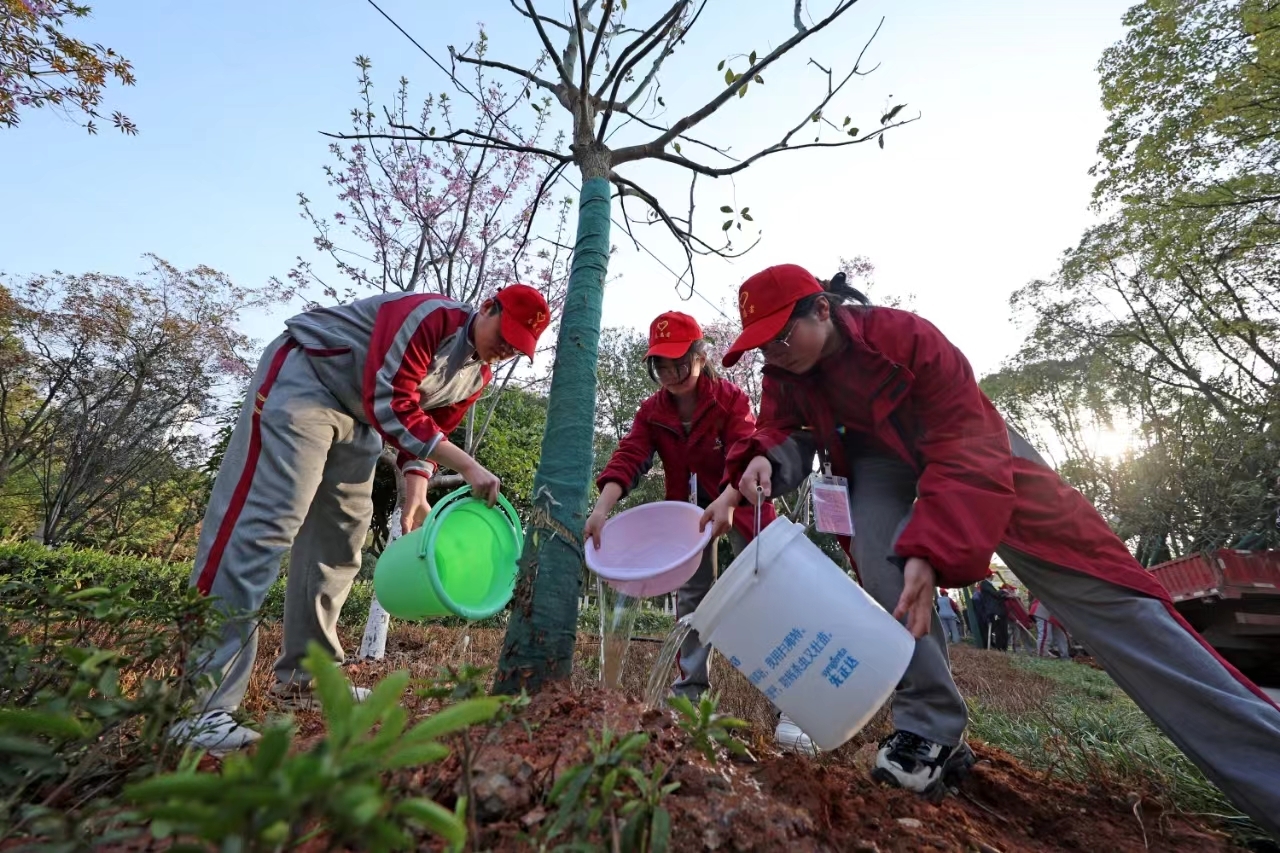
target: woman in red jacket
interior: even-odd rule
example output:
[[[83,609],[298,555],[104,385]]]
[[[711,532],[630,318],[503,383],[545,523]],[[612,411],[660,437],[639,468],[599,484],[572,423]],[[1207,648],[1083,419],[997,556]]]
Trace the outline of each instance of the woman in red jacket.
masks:
[[[649,373],[661,389],[642,403],[627,434],[598,478],[599,497],[585,525],[584,534],[599,548],[602,530],[612,508],[648,473],[655,453],[662,462],[667,500],[694,501],[703,508],[721,495],[726,450],[755,431],[755,421],[748,396],[733,383],[717,377],[708,360],[708,346],[697,320],[681,312],[666,312],[651,323],[646,361]],[[695,701],[709,686],[709,650],[693,632],[682,646],[678,660],[680,675],[672,690]],[[677,592],[677,615],[684,616],[696,608],[714,582],[712,556],[716,542],[713,538],[694,576]],[[753,536],[754,510],[742,505],[732,516],[727,531],[735,556]],[[779,744],[790,749],[811,750],[809,739],[791,722],[782,716],[774,734]],[[762,506],[761,525],[766,525],[776,517],[771,503]],[[725,492],[740,503],[730,485]]]
[[[726,477],[748,498],[786,491],[810,473],[815,450],[830,462],[835,473],[848,477],[855,536],[851,554],[867,591],[921,639],[893,702],[896,732],[881,746],[874,775],[883,781],[937,796],[966,771],[973,755],[963,741],[965,707],[951,677],[932,598],[935,585],[964,586],[984,578],[993,551],[1096,657],[1112,677],[1236,805],[1273,833],[1280,833],[1280,709],[1220,656],[1179,616],[1165,590],[1141,567],[1088,501],[1060,478],[1022,437],[1010,430],[979,388],[967,360],[932,324],[909,312],[871,306],[838,276],[825,287],[800,266],[781,264],[748,278],[738,293],[743,332],[723,359],[730,365],[747,349],[761,348],[766,359],[760,422],[754,435],[736,445],[729,454]],[[730,492],[707,511],[720,527],[737,496]]]

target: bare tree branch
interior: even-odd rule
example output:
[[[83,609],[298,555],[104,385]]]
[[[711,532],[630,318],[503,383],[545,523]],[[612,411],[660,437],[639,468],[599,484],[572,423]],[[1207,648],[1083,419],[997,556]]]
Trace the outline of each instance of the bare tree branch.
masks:
[[[803,0],[795,0],[794,9],[794,24],[798,33],[805,33],[807,28],[803,23],[802,18]]]
[[[455,61],[478,66],[503,70],[516,75],[552,93],[563,103],[565,102],[565,90],[563,85],[558,85],[538,76],[527,70],[505,63],[489,60],[474,58],[458,52],[451,45],[449,48],[451,56]]]
[[[652,158],[683,166],[697,173],[710,177],[726,177],[741,171],[764,157],[784,151],[802,150],[808,148],[834,148],[863,143],[876,139],[888,131],[918,121],[920,116],[902,121],[886,123],[876,130],[836,142],[817,142],[791,145],[789,140],[808,125],[823,119],[823,110],[854,76],[862,76],[857,62],[839,84],[833,86],[830,70],[811,59],[810,63],[828,76],[828,91],[823,100],[777,142],[730,166],[721,168],[710,167],[692,160],[680,153],[671,153],[664,149],[647,155]],[[885,22],[883,18],[860,53],[859,62]],[[848,132],[827,120],[828,125],[843,133]]]
[[[653,195],[635,182],[614,172],[609,178],[618,188],[622,196],[630,195],[642,200],[680,243],[685,252],[687,264],[685,273],[679,275],[678,285],[684,281],[687,274],[691,292],[694,285],[693,261],[694,255],[713,256],[729,259],[743,256],[760,242],[759,236],[750,246],[734,252],[727,243],[724,247],[714,247],[692,232],[693,204],[693,189],[690,190],[690,211],[683,227],[680,220],[669,213]],[[653,224],[653,219],[643,224]],[[696,174],[691,180],[696,181]]]
[[[562,64],[571,81],[578,69],[578,59],[582,59],[582,70],[586,71],[584,32],[589,25],[584,24],[583,17],[590,14],[590,10],[594,6],[595,0],[586,0],[580,7],[577,0],[571,0],[573,13],[569,38],[561,57]],[[585,81],[589,77],[584,77],[584,82],[578,87],[582,91],[586,91]]]
[[[567,32],[571,29],[569,26],[558,20],[545,16],[537,16],[538,20],[543,23],[552,25]],[[510,0],[511,6],[524,17],[532,19],[534,17],[529,12],[519,6],[515,0]]]
[[[563,170],[571,161],[567,159],[559,162],[551,169],[540,184],[534,197],[524,235],[519,246],[513,254],[513,266],[518,267],[519,261],[529,241],[534,219],[541,203],[541,199]]]
[[[647,75],[643,78],[631,95],[622,102],[628,108],[632,108],[652,83],[666,59],[674,50],[676,42],[683,38],[696,23],[707,6],[708,0],[703,0],[697,11],[686,26],[677,26],[666,31],[665,36],[660,36],[658,40],[666,42],[659,54],[654,60]],[[615,83],[615,94],[613,99],[616,100],[616,93],[617,87]],[[621,75],[619,79],[623,79],[627,75]],[[679,22],[679,16],[675,21]]]
[[[754,64],[715,98],[696,111],[675,122],[668,131],[649,143],[623,148],[614,152],[613,161],[615,165],[647,157],[654,157],[681,134],[695,126],[710,116],[759,74],[801,42],[829,25],[856,5],[859,0],[841,0],[833,12],[803,32],[797,33]]]
[[[353,134],[321,132],[321,135],[331,138],[348,140],[363,139],[390,139],[404,141],[417,141],[446,142],[469,147],[494,147],[516,152],[534,154],[560,162],[572,162],[571,156],[534,146],[516,144],[500,138],[462,128],[443,136],[426,133],[409,125],[390,123],[391,128],[404,131],[404,135],[384,133],[357,133]]]
[[[597,100],[612,83],[608,104],[617,103],[619,89],[623,81],[634,67],[657,46],[664,42],[684,10],[688,7],[690,0],[678,0],[668,12],[636,40],[627,46],[619,57],[614,67],[598,89],[596,95]],[[613,110],[605,107],[596,140],[603,142]],[[648,41],[634,56],[627,58],[631,51]]]
[[[529,17],[532,20],[545,49],[555,66],[563,84],[571,89],[573,85],[572,79],[559,57],[542,24],[541,16],[537,13],[532,0],[523,0]]]
[[[632,42],[626,46],[616,59],[614,65],[594,93],[595,100],[603,99],[605,92],[612,88],[613,94],[609,100],[616,101],[618,82],[642,58],[643,54],[634,61],[630,59],[632,52],[647,44],[644,53],[648,52],[661,38],[658,33],[687,6],[690,0],[678,0],[675,4],[657,21]]]
[[[588,55],[584,72],[582,90],[584,94],[589,91],[590,74],[596,63],[602,44],[614,36],[605,34],[612,15],[614,6],[614,0],[605,0],[601,18],[601,23],[596,32]]]

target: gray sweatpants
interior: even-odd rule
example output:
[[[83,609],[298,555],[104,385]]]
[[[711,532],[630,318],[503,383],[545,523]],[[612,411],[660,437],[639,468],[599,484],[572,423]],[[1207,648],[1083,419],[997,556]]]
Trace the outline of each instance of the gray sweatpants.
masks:
[[[1043,561],[1002,545],[996,552],[1015,575],[1086,646],[1113,679],[1230,800],[1270,832],[1280,837],[1280,710],[1232,674],[1166,603],[1100,579]],[[854,461],[852,484],[855,556],[865,589],[887,610],[895,605],[903,587],[902,572],[885,558],[915,498],[916,478],[911,468],[896,460],[862,456]],[[940,623],[936,616],[930,634],[917,641],[916,652],[893,698],[894,726],[946,745],[958,744],[968,718],[949,669]]]
[[[1233,803],[1273,835],[1280,837],[1280,709],[1238,679],[1185,623],[1179,620],[1171,605],[1105,581],[1039,559],[1003,545],[996,552],[1036,597],[1047,603],[1053,613],[1085,645],[1112,678]]]
[[[912,468],[897,459],[861,455],[852,460],[851,507],[854,526],[853,553],[862,586],[873,599],[888,611],[893,611],[904,589],[903,571],[889,560],[896,537],[915,501],[917,477]],[[893,697],[892,711],[894,728],[906,731],[947,746],[960,744],[968,720],[967,707],[951,676],[946,639],[940,619],[935,610],[930,633],[917,641],[914,655]]]
[[[219,469],[202,528],[191,583],[213,598],[228,618],[217,646],[197,653],[195,667],[221,681],[201,705],[202,710],[234,710],[244,698],[257,650],[257,612],[279,574],[283,554],[290,553],[285,599],[282,653],[274,668],[278,682],[307,681],[300,667],[309,642],[315,640],[338,661],[344,657],[336,629],[338,616],[360,566],[360,555],[372,514],[372,484],[382,440],[371,427],[355,420],[320,382],[307,355],[286,336],[280,336],[265,351]]]
[[[704,645],[696,632],[690,632],[682,644],[677,658],[678,676],[672,687],[672,692],[696,702],[709,687],[709,668],[712,650],[709,645]],[[698,568],[692,578],[677,591],[676,605],[677,619],[693,612],[701,602],[715,581],[712,558],[713,551],[719,540],[714,540],[707,547]],[[735,529],[731,529],[728,535],[733,555],[737,557],[746,545],[745,538]],[[720,567],[723,572],[728,565]]]
[[[1070,655],[1068,642],[1065,632],[1048,619],[1037,616],[1035,620],[1038,631],[1038,643],[1037,654],[1042,657],[1049,656],[1052,649],[1056,650],[1060,659],[1069,659]]]

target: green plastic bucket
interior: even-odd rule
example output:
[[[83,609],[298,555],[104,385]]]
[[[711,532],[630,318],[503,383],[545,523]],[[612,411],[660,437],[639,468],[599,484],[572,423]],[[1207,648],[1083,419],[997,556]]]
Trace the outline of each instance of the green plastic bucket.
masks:
[[[512,598],[523,539],[519,518],[510,503],[500,494],[495,508],[470,495],[470,486],[464,486],[437,502],[420,528],[392,542],[379,558],[374,571],[374,588],[378,601],[391,616],[409,621],[453,614],[471,620],[485,619],[501,611]]]

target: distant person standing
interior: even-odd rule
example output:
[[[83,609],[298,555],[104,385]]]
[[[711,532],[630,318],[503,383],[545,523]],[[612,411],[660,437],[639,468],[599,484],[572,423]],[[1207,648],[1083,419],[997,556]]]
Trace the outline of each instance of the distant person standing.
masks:
[[[958,612],[946,589],[939,589],[937,597],[937,609],[948,643],[956,643],[962,641],[958,622],[959,618]]]
[[[1043,602],[1036,600],[1031,606],[1031,614],[1037,625],[1038,643],[1037,650],[1038,656],[1045,657],[1052,653],[1065,660],[1070,658],[1070,651],[1066,633],[1061,625],[1053,616],[1050,610]]]

